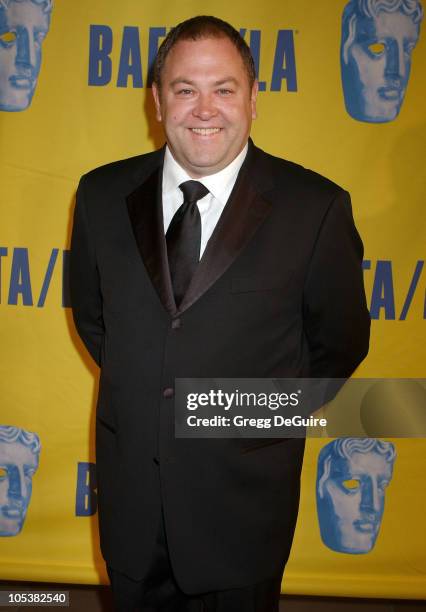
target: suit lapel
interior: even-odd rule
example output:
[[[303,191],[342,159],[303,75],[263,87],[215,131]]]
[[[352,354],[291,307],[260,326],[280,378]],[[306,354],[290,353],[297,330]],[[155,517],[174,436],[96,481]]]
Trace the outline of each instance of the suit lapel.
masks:
[[[270,212],[272,206],[270,202],[262,197],[254,185],[256,149],[249,140],[249,150],[229,199],[208,243],[193,278],[180,306],[176,308],[170,277],[164,231],[162,204],[162,156],[160,164],[127,198],[128,211],[138,248],[148,274],[165,309],[173,316],[182,313],[198,300],[225,272],[232,264]]]
[[[253,236],[259,226],[269,213],[272,205],[259,194],[254,185],[251,177],[254,170],[255,147],[250,140],[247,156],[238,176],[236,183],[222,214],[207,245],[194,276],[178,310],[179,314],[187,309],[207,291],[230,266]]]
[[[164,231],[161,190],[162,190],[162,164],[135,190],[127,198],[127,207],[137,245],[148,274],[165,309],[173,316],[176,312],[176,307],[169,272]]]

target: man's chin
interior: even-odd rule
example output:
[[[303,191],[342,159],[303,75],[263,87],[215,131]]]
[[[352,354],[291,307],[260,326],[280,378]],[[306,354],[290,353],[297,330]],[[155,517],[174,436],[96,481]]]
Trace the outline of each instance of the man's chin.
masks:
[[[206,154],[202,152],[197,152],[197,153],[187,158],[185,166],[189,173],[197,174],[199,177],[203,176],[207,176],[218,172],[227,166],[236,156],[230,158],[226,155],[210,154]]]

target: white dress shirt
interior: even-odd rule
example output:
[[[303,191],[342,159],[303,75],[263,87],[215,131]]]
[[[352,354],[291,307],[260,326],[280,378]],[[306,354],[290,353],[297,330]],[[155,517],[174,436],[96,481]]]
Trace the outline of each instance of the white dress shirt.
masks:
[[[206,176],[198,180],[209,190],[208,194],[197,202],[201,218],[201,236],[200,259],[227,202],[236,181],[237,176],[247,153],[248,144],[230,164],[220,171],[214,174]],[[183,202],[183,194],[179,187],[182,182],[193,180],[183,168],[175,161],[167,145],[165,154],[163,170],[162,189],[164,232],[166,233],[173,216]]]

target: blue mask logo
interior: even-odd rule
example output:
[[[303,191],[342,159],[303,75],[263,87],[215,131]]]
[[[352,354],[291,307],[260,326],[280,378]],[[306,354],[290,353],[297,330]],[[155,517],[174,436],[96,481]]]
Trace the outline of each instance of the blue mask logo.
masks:
[[[319,456],[316,488],[317,510],[322,542],[328,547],[337,552],[356,554],[368,553],[372,550],[378,536],[384,510],[386,488],[391,481],[396,452],[392,443],[370,438],[341,438],[331,442],[321,449]]]
[[[0,426],[0,536],[15,536],[21,533],[30,501],[32,490],[32,478],[38,467],[39,462],[40,442],[37,434],[12,426]]]
[[[409,79],[413,50],[418,40],[423,13],[422,5],[419,0],[350,0],[344,10],[342,20],[342,34],[340,58],[343,90],[346,109],[349,115],[358,121],[378,123],[389,122],[395,119],[398,115],[404,99]]]
[[[30,105],[34,94],[41,65],[42,49],[42,43],[48,32],[52,7],[52,0],[0,0],[0,110],[13,112],[26,110]]]

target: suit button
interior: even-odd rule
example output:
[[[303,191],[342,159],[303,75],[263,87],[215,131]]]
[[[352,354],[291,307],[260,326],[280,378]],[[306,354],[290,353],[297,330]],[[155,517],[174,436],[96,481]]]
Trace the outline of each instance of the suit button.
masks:
[[[181,326],[181,319],[177,318],[172,320],[172,324],[171,325],[172,329],[179,329]]]
[[[170,398],[174,396],[174,389],[172,388],[165,388],[163,391],[163,397],[166,398]]]
[[[154,456],[153,459],[153,461],[157,466],[160,465],[160,462],[158,457],[156,456]]]

